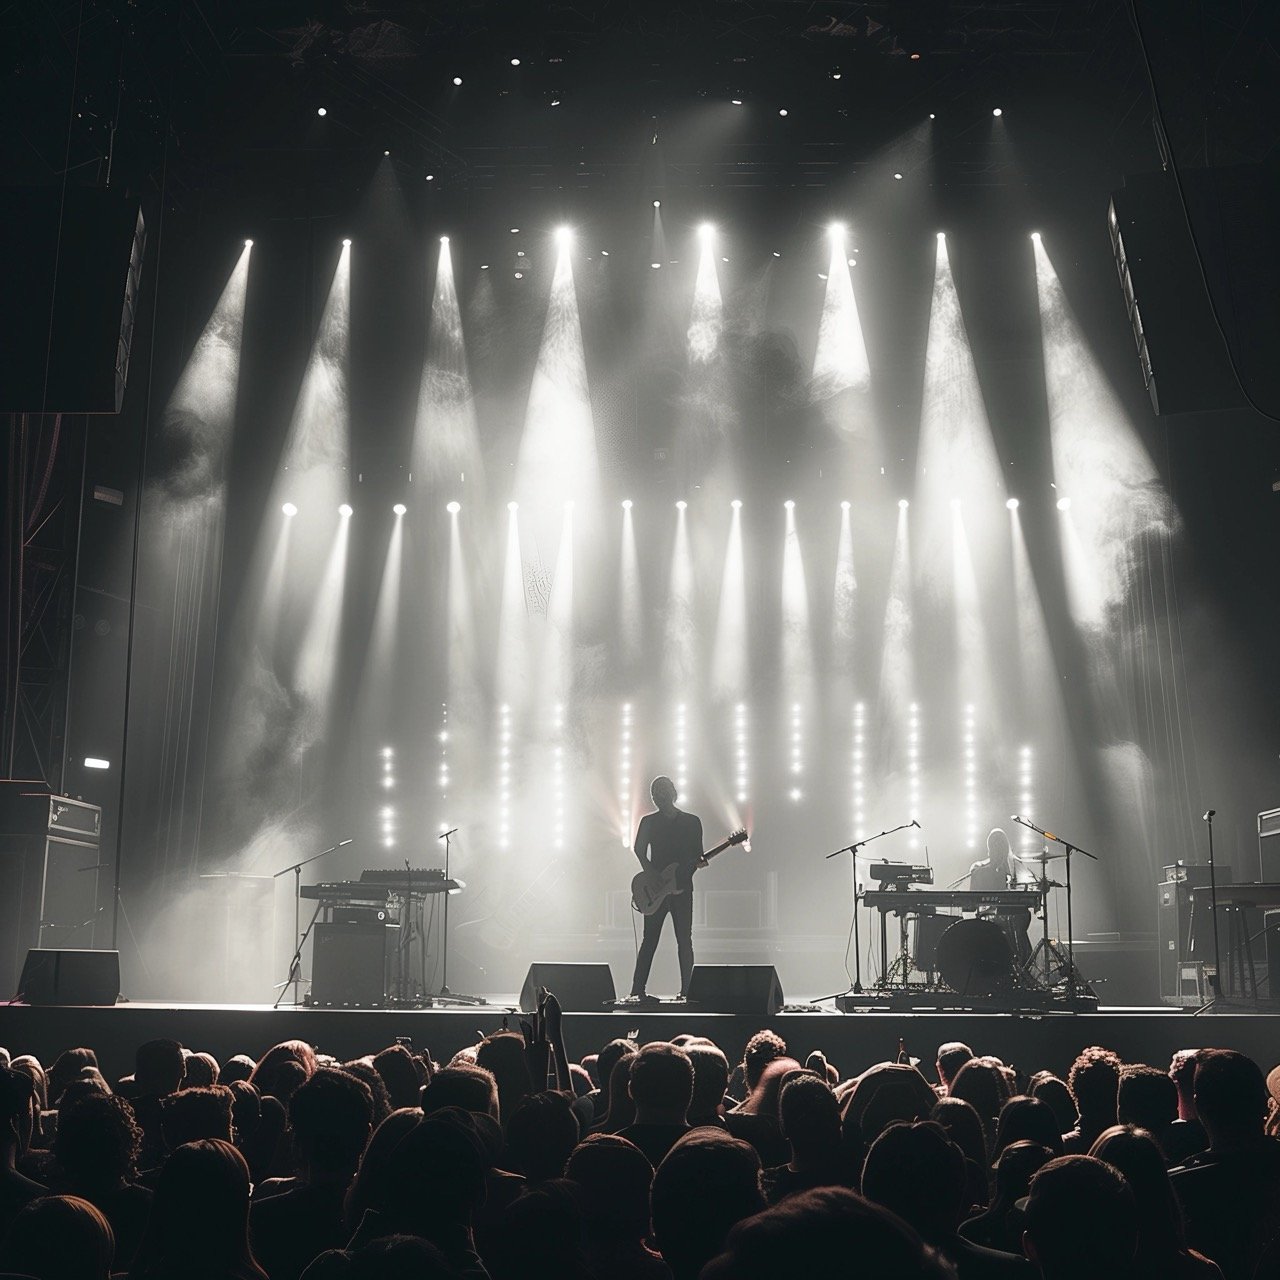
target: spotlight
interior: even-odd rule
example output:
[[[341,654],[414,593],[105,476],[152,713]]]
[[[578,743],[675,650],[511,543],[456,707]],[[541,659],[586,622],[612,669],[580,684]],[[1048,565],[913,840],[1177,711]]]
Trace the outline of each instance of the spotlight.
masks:
[[[936,113],[930,112],[928,117],[931,121],[936,119]]]
[[[393,512],[397,517],[401,517],[407,513],[407,507],[403,502],[398,502],[392,508]]]
[[[779,108],[778,115],[783,118],[787,117],[789,113],[786,108]]]
[[[742,506],[742,500],[734,498],[731,502],[731,508],[736,511],[740,510]]]
[[[731,100],[731,104],[735,106],[739,106],[743,105],[743,99],[735,98]]]
[[[903,174],[900,172],[894,172],[893,176],[894,180],[901,181],[903,178]]]
[[[250,238],[246,238],[244,241],[244,246],[247,248],[251,248],[255,242]]]
[[[384,149],[384,157],[389,157],[390,155],[390,150],[388,149]]]
[[[463,78],[459,76],[455,76],[452,78],[452,82],[455,87],[460,87],[463,83]]]
[[[351,247],[352,242],[350,238],[344,238],[342,241],[342,245],[345,249]]]
[[[298,511],[297,506],[292,502],[285,502],[281,509],[283,514],[287,517],[292,517],[296,515]]]
[[[517,270],[514,274],[514,278],[520,280],[518,279],[523,279],[523,273]]]
[[[1038,244],[1041,240],[1041,234],[1036,230],[1029,234],[1032,241]],[[245,242],[250,244],[251,242]]]
[[[488,270],[491,265],[486,263],[480,265],[480,270]]]
[[[517,67],[521,65],[521,61],[518,57],[514,57],[510,59],[510,65],[513,67]]]
[[[323,106],[317,107],[317,114],[319,117],[323,117],[327,116],[327,109]]]
[[[780,258],[781,256],[780,251],[773,251],[771,255],[775,258]]]
[[[610,255],[608,250],[603,250],[603,248],[600,252],[602,257],[609,257]]]
[[[654,209],[660,209],[661,205],[661,201],[659,199],[655,199],[651,202]]]
[[[562,247],[566,246],[572,241],[572,229],[567,226],[561,226],[556,229],[555,234],[555,239],[558,245]]]
[[[682,512],[686,510],[688,504],[683,500],[678,500],[675,505],[677,510]]]
[[[828,225],[828,234],[834,239],[843,239],[846,231],[845,224],[837,221]]]
[[[1011,511],[1016,511],[1020,505],[1019,499],[1015,497],[1010,497],[1006,502],[1006,508]]]
[[[455,500],[448,503],[445,510],[451,515],[457,515],[460,511],[460,504]]]
[[[840,503],[841,510],[846,512],[851,509],[851,503],[847,500],[845,500]]]
[[[350,504],[344,502],[339,506],[338,511],[340,515],[345,518],[350,517],[353,513],[353,509]]]
[[[838,71],[833,71],[831,74],[831,78],[836,81],[842,80],[842,72]]]
[[[429,173],[425,175],[425,181],[432,182],[436,179],[434,173]]]
[[[945,232],[939,231],[936,237],[939,242],[945,241],[946,237]]]
[[[898,506],[900,510],[906,510],[909,506],[909,502],[905,497],[898,500]]]
[[[698,230],[700,238],[708,242],[714,235],[715,229],[712,223],[701,223]]]
[[[1071,506],[1071,501],[1070,497],[1065,496],[1058,498],[1056,505],[1057,509],[1064,512],[1069,510]]]
[[[507,503],[507,508],[510,513],[515,513],[518,509],[518,503],[514,500]]]
[[[520,230],[518,227],[511,227],[509,230],[511,234],[518,234]]]
[[[450,239],[448,235],[443,235],[439,237],[439,243],[442,245],[447,245],[450,243]]]
[[[997,118],[1001,117],[1003,113],[1002,108],[997,107],[992,110],[992,116]]]
[[[102,770],[106,770],[110,768],[110,763],[107,759],[95,757],[84,757],[83,766],[87,769]]]
[[[794,500],[789,499],[784,501],[783,506],[788,511],[793,511],[795,505]]]
[[[650,264],[652,269],[660,269],[662,263],[654,262]]]

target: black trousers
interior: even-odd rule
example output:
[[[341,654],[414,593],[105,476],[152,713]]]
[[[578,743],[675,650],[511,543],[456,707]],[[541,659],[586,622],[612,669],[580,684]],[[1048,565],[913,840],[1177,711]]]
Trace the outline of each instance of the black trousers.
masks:
[[[645,918],[642,941],[638,952],[631,990],[631,995],[644,995],[651,968],[666,918],[670,914],[676,938],[681,977],[681,995],[686,994],[694,964],[694,953],[692,939],[693,891],[669,895],[657,911]]]

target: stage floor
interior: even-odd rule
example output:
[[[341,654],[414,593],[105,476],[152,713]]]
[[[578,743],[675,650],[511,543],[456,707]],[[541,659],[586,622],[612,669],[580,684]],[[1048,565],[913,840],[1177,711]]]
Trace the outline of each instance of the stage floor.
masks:
[[[1280,1026],[1272,1015],[1249,1012],[1213,1012],[1200,1016],[1173,1008],[1102,1008],[1097,1013],[879,1012],[841,1014],[831,1011],[782,1012],[774,1016],[706,1013],[681,1006],[565,1014],[565,1039],[571,1060],[595,1051],[612,1038],[633,1032],[642,1042],[688,1033],[710,1036],[735,1061],[751,1034],[767,1025],[780,1033],[796,1057],[821,1048],[845,1076],[896,1056],[899,1040],[930,1069],[938,1044],[955,1038],[1030,1070],[1047,1068],[1064,1075],[1080,1048],[1096,1043],[1113,1049],[1126,1060],[1165,1065],[1177,1048],[1210,1046],[1232,1048],[1250,1055],[1267,1071],[1280,1060]],[[257,1056],[278,1041],[298,1037],[343,1060],[375,1051],[406,1035],[440,1062],[503,1025],[519,1028],[516,999],[497,996],[484,1006],[416,1010],[273,1008],[268,1006],[131,1002],[109,1007],[58,1007],[0,1006],[0,1043],[12,1053],[35,1053],[46,1065],[64,1048],[85,1045],[96,1049],[104,1072],[113,1079],[132,1071],[135,1046],[151,1038],[172,1037],[192,1049],[209,1051],[222,1060],[240,1051]]]

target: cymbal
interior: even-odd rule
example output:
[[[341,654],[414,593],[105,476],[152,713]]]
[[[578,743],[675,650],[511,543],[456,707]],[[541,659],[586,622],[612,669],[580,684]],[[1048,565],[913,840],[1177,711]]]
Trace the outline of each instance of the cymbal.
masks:
[[[1065,852],[1053,852],[1046,849],[1040,853],[1023,855],[1013,855],[1016,860],[1025,863],[1037,863],[1042,864],[1049,861],[1063,859],[1067,856]]]

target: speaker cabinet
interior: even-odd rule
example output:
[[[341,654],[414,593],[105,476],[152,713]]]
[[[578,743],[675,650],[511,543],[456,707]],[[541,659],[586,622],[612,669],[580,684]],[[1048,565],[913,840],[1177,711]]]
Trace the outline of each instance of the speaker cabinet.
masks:
[[[376,921],[361,923],[323,923],[315,925],[312,964],[311,1001],[313,1005],[324,1007],[376,1008],[388,1004],[391,964],[399,937],[399,926]]]
[[[530,965],[520,996],[520,1009],[525,1012],[532,1012],[536,1008],[538,988],[545,987],[555,995],[564,1011],[587,1012],[599,1012],[616,1001],[616,990],[610,967],[604,963],[570,963],[536,962]]]
[[[687,993],[689,1003],[709,1012],[749,1014],[772,1016],[778,1013],[785,1001],[776,969],[770,965],[695,965]]]
[[[28,951],[18,986],[18,998],[30,1005],[110,1006],[116,1003],[120,989],[119,952],[113,950],[33,949]]]
[[[0,249],[0,296],[23,303],[0,314],[0,410],[79,413],[118,413],[123,402],[146,242],[145,225],[138,203],[116,189],[54,186],[46,188],[10,188],[0,193],[0,220],[8,232]]]

